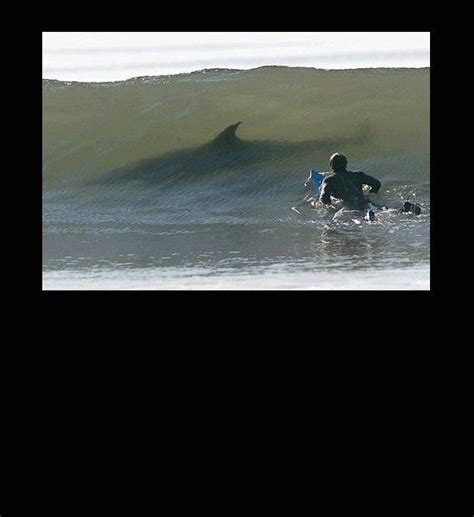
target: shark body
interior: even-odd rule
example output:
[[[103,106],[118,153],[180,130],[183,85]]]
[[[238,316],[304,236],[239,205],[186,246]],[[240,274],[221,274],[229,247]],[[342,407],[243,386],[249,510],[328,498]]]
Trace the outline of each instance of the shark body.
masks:
[[[157,157],[143,160],[122,168],[110,172],[102,178],[103,182],[111,183],[125,181],[161,182],[169,178],[177,179],[182,176],[197,176],[230,169],[244,168],[255,169],[258,165],[271,160],[276,161],[298,156],[314,154],[315,150],[331,153],[345,145],[365,142],[368,137],[367,128],[362,128],[355,136],[335,139],[325,139],[296,142],[285,142],[266,140],[242,140],[235,133],[242,122],[238,122],[227,127],[211,141],[203,145],[165,153]]]

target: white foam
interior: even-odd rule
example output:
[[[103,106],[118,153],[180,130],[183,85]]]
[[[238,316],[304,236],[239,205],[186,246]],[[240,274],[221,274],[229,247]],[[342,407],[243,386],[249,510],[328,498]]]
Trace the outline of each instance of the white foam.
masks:
[[[329,290],[430,290],[430,269],[428,265],[407,268],[393,269],[381,269],[346,271],[342,270],[298,271],[290,271],[280,266],[271,266],[247,271],[226,269],[188,268],[157,268],[151,269],[84,271],[73,270],[51,271],[43,272],[43,290]]]

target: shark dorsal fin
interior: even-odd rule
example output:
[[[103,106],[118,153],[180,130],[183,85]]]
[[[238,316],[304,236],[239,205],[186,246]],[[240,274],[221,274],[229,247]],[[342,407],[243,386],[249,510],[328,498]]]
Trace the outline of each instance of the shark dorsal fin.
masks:
[[[240,141],[235,133],[239,126],[243,122],[238,122],[238,123],[230,125],[227,127],[220,133],[216,136],[212,142],[214,144],[219,144],[228,145],[238,141]]]

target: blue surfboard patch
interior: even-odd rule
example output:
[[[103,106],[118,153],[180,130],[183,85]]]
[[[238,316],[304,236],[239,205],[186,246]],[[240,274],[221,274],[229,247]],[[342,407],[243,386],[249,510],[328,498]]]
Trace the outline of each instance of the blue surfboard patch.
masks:
[[[310,178],[312,181],[313,188],[316,194],[319,196],[322,183],[322,182],[324,178],[322,174],[314,170],[310,170]]]

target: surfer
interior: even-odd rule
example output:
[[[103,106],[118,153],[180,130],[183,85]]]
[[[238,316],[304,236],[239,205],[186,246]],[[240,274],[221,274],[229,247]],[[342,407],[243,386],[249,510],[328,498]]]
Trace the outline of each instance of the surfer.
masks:
[[[326,175],[322,181],[319,191],[319,201],[326,205],[331,205],[331,196],[343,202],[345,208],[352,210],[358,210],[367,212],[366,218],[371,221],[375,220],[375,210],[382,207],[378,206],[367,198],[364,194],[362,186],[366,185],[370,187],[369,192],[377,194],[380,189],[382,183],[377,179],[360,171],[353,172],[347,170],[347,160],[346,156],[340,153],[334,153],[330,158],[329,164],[331,169],[330,173]],[[407,201],[399,211],[402,212],[411,212],[418,216],[421,212],[421,207]],[[311,175],[305,185],[308,189],[311,182]]]
[[[377,193],[381,186],[381,182],[375,178],[359,171],[353,172],[347,170],[347,159],[345,155],[338,153],[334,153],[330,158],[329,164],[332,172],[324,178],[321,187],[319,199],[323,204],[331,205],[331,197],[342,200],[346,208],[354,210],[368,210],[370,202],[365,196],[363,192],[363,185],[369,185],[371,193]]]

